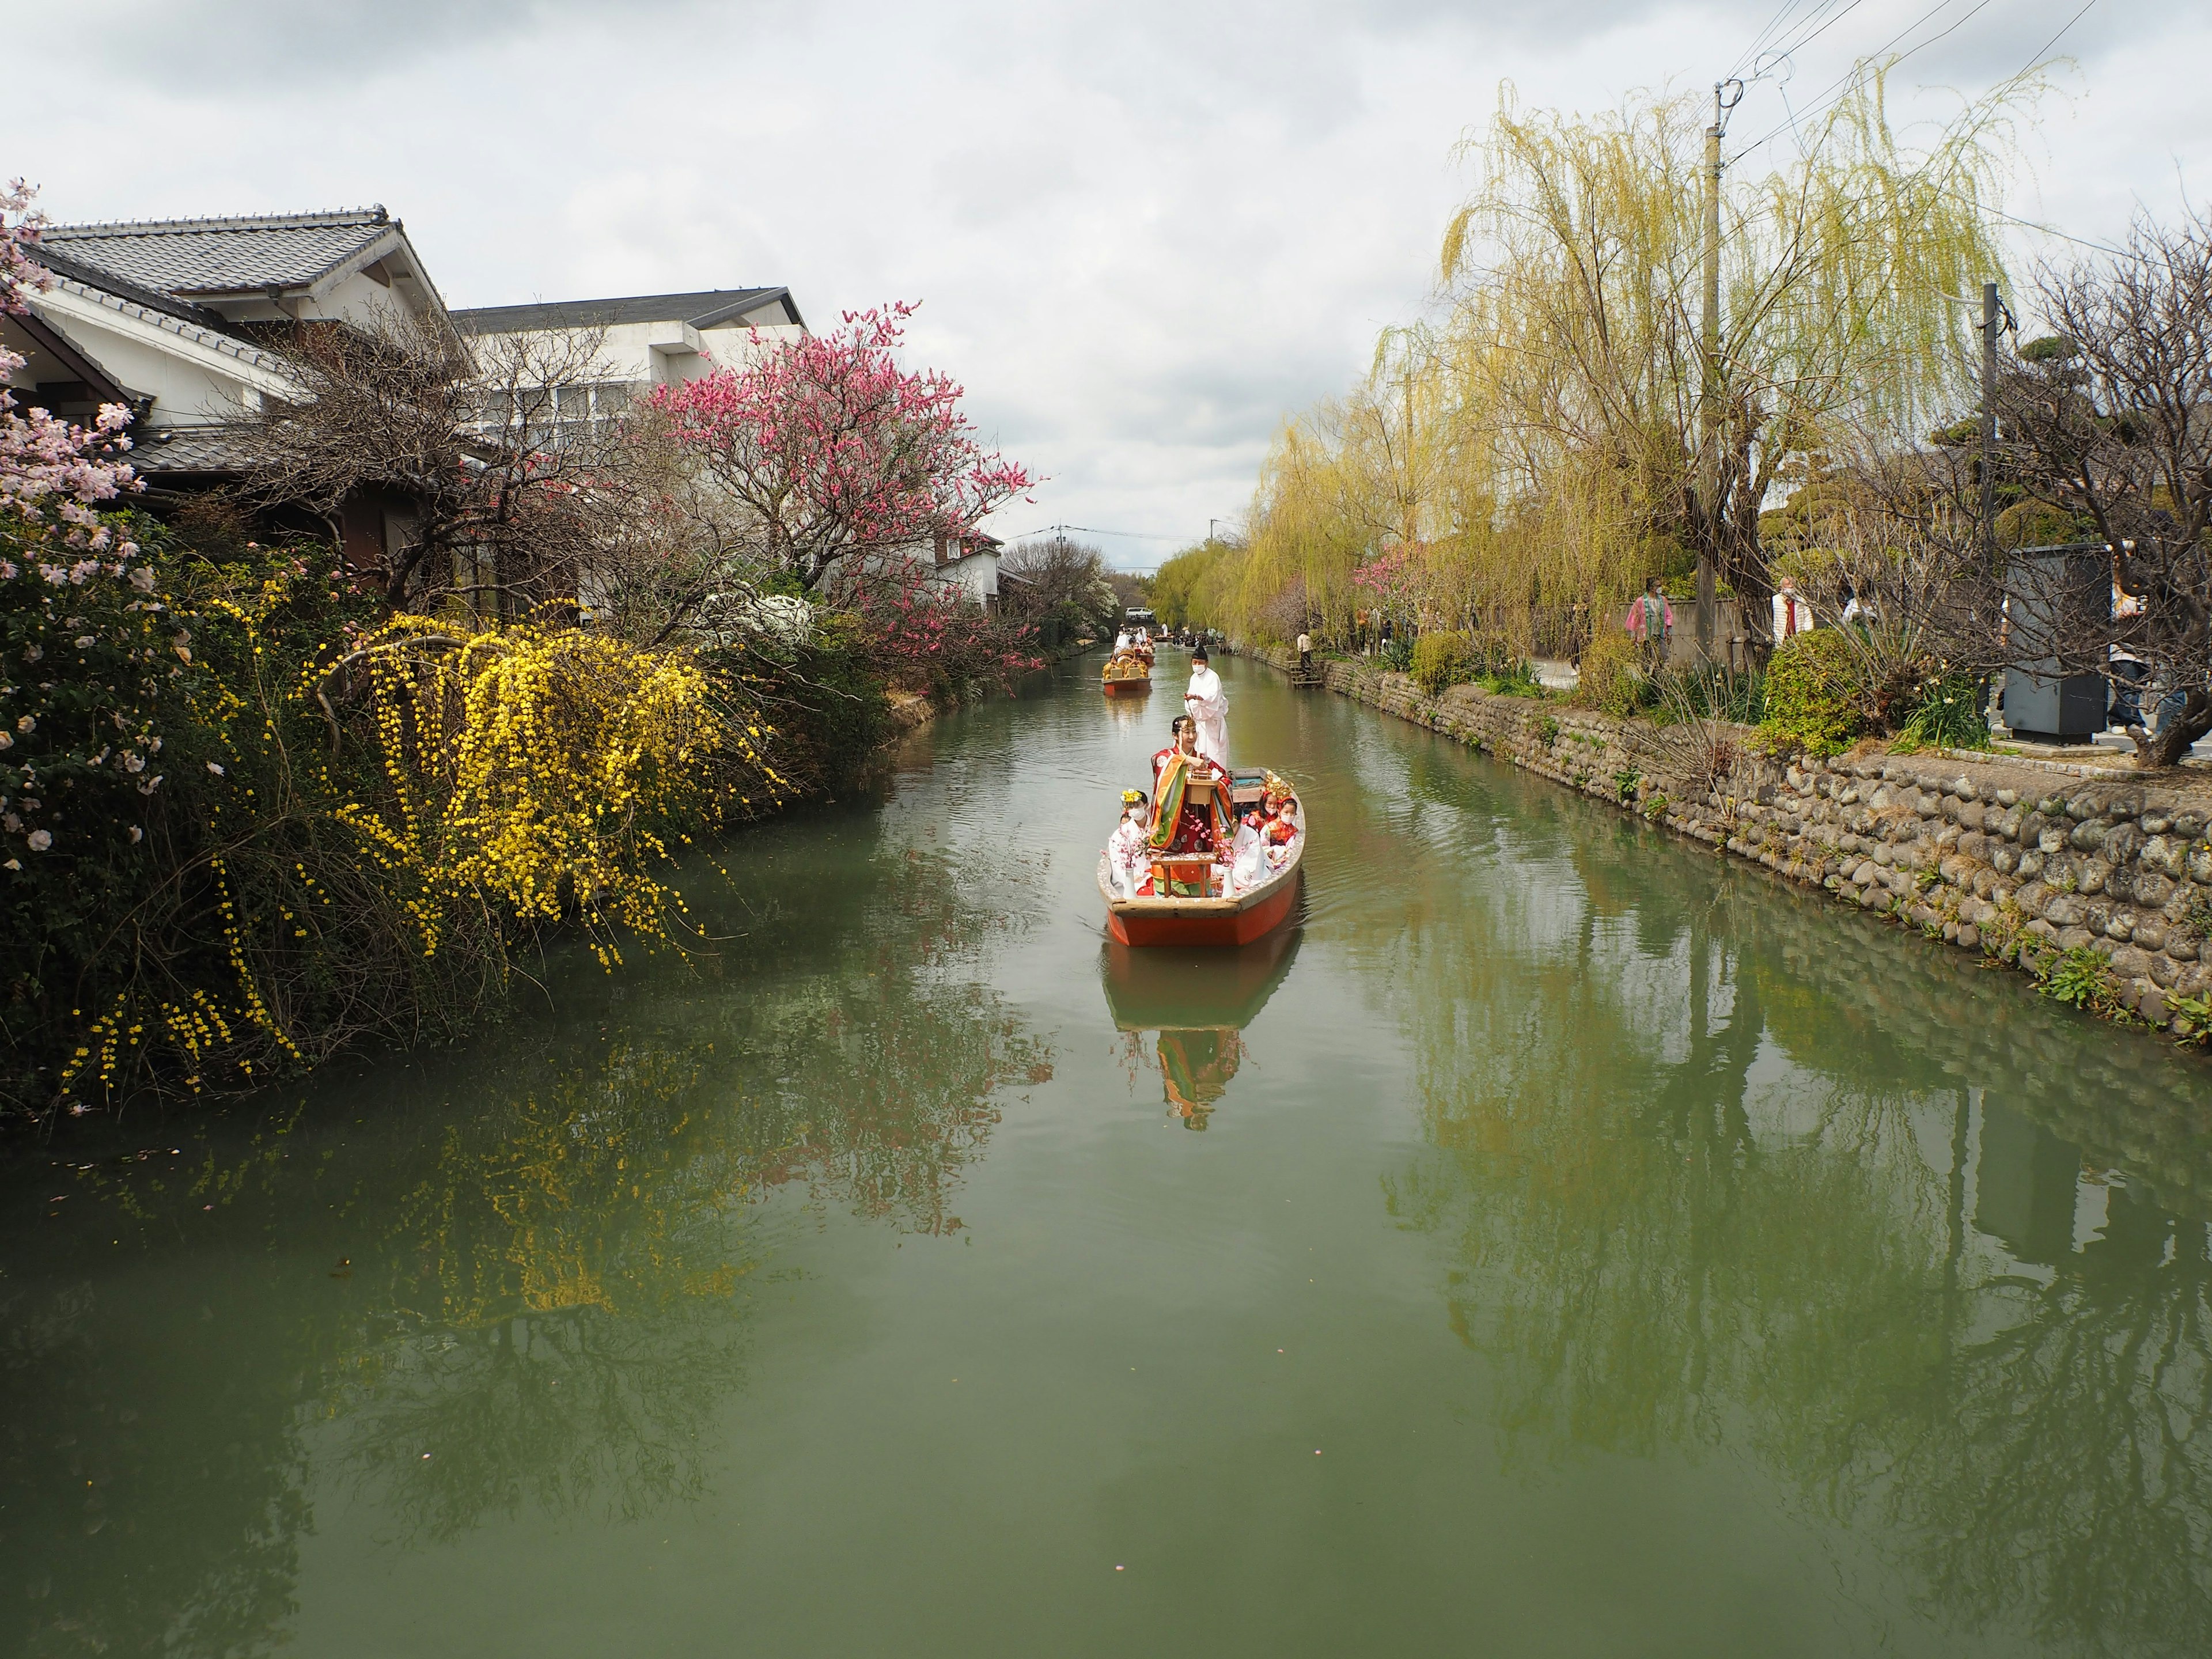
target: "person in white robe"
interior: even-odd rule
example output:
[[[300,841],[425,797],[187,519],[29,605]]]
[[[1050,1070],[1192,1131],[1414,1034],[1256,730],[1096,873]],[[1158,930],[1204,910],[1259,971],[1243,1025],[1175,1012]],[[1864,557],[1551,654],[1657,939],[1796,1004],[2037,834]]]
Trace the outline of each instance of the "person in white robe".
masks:
[[[1220,678],[1212,668],[1203,647],[1192,653],[1192,669],[1184,697],[1186,708],[1196,724],[1196,750],[1226,773],[1230,766],[1226,732],[1227,698]]]
[[[1268,876],[1267,846],[1255,819],[1258,814],[1249,814],[1240,822],[1231,843],[1230,866],[1224,895],[1230,897],[1261,884]]]
[[[1114,647],[1114,653],[1117,655],[1130,649],[1132,644],[1131,633],[1125,628],[1117,634]]]
[[[1108,842],[1109,874],[1120,896],[1133,900],[1146,878],[1148,860],[1147,836],[1148,819],[1148,799],[1141,790],[1123,791],[1124,816]]]

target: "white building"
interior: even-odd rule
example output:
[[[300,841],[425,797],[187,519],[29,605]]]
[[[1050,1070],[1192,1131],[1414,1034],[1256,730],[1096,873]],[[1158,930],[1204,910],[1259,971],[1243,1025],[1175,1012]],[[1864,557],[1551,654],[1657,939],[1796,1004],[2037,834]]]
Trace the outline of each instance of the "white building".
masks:
[[[597,338],[598,377],[590,383],[562,388],[562,419],[602,421],[658,386],[685,383],[723,368],[743,368],[756,352],[805,335],[806,325],[787,289],[775,287],[537,303],[461,310],[452,313],[460,332],[480,340],[562,336]],[[576,400],[573,417],[567,404],[571,396]]]
[[[381,207],[329,212],[47,226],[33,253],[58,279],[50,289],[28,295],[29,315],[0,317],[0,337],[27,360],[9,386],[20,404],[85,422],[102,403],[125,403],[137,413],[131,462],[155,493],[184,491],[236,477],[249,460],[264,398],[293,394],[283,360],[264,346],[274,331],[303,322],[336,322],[372,331],[399,314],[443,315],[443,305],[399,222]],[[341,518],[349,559],[376,564],[404,527],[404,504],[367,496],[346,503]]]

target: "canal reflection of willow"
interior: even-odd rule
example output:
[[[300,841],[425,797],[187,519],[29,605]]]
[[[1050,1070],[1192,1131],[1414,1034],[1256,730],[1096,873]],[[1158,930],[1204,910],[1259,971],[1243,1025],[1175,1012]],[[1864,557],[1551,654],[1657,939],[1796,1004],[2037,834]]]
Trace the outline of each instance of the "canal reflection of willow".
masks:
[[[1644,831],[1583,820],[1571,803],[1546,854],[1566,854],[1578,900],[1562,904],[1558,881],[1504,879],[1462,923],[1417,929],[1402,939],[1432,1152],[1390,1188],[1397,1213],[1456,1242],[1445,1295],[1453,1327],[1493,1365],[1508,1455],[1640,1455],[1748,1443],[1820,1510],[1889,1536],[1932,1616],[2104,1651],[2212,1651],[2212,1280],[2203,1204],[2212,1146],[2188,1152],[2139,1121],[2206,1097],[2203,1077],[2153,1046],[2081,1026],[2071,1015],[1744,872],[1708,872],[1662,854],[1632,887],[1619,848],[1592,855],[1597,841]],[[1984,1157],[1996,1121],[2040,1139],[2064,1206],[2043,1273],[1979,1239],[1965,1204],[1972,1090],[1978,1090]],[[2073,1249],[2072,1194],[2081,1159],[2055,1139],[2057,1127],[2122,1169],[2101,1237]],[[1689,1031],[1674,1030],[1687,983]]]
[[[4,1301],[5,1482],[52,1513],[64,1489],[89,1493],[86,1529],[5,1528],[15,1595],[0,1598],[0,1648],[23,1652],[253,1653],[280,1643],[312,1505],[349,1486],[373,1505],[379,1537],[429,1542],[522,1511],[634,1517],[703,1492],[709,1423],[744,1388],[752,1284],[773,1276],[774,1192],[797,1192],[804,1206],[842,1206],[910,1232],[957,1231],[951,1194],[991,1132],[1005,1091],[1049,1077],[1049,1055],[989,994],[944,970],[951,942],[969,939],[958,884],[928,860],[879,860],[866,924],[775,950],[775,971],[659,981],[653,1021],[634,1014],[587,1060],[520,1034],[459,1065],[424,1134],[383,1139],[366,1155],[343,1127],[383,1103],[273,1123],[247,1148],[210,1153],[191,1179],[151,1179],[143,1165],[103,1171],[81,1195],[143,1237],[203,1237],[233,1217],[249,1236],[167,1265],[185,1287],[149,1311],[103,1306],[109,1290],[56,1273]]]

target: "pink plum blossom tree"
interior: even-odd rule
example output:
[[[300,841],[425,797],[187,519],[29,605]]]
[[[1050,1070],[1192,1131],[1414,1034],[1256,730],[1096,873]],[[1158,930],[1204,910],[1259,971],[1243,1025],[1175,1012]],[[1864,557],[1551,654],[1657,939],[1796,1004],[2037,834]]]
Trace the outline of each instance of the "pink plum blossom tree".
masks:
[[[968,531],[981,516],[1032,487],[1023,466],[983,447],[959,405],[963,388],[940,371],[902,369],[896,356],[915,306],[902,302],[845,315],[836,331],[769,346],[744,368],[721,367],[702,378],[657,390],[650,404],[672,441],[744,515],[757,556],[811,592],[842,560],[856,566]]]

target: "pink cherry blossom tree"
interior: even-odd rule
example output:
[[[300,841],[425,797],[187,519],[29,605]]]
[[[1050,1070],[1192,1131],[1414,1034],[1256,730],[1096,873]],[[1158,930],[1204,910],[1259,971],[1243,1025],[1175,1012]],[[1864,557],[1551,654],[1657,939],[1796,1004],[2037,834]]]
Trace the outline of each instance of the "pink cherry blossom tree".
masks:
[[[811,591],[843,560],[848,574],[969,529],[981,516],[1032,487],[1024,468],[984,447],[959,405],[963,388],[941,372],[903,370],[896,356],[915,306],[901,302],[844,316],[836,331],[769,347],[743,368],[721,367],[702,378],[656,390],[649,406],[679,452],[698,465],[718,493],[739,510],[754,556]]]
[[[41,409],[19,413],[15,398],[0,384],[0,506],[28,526],[58,529],[63,545],[83,553],[130,557],[137,550],[118,543],[96,511],[96,504],[138,487],[129,465],[114,458],[131,445],[125,432],[133,417],[125,405],[104,404],[91,428],[54,418]],[[52,287],[54,278],[31,257],[46,219],[33,205],[36,190],[18,178],[0,190],[0,313],[21,315],[30,309],[26,295]],[[9,380],[27,363],[21,355],[0,347],[0,383]],[[0,579],[13,580],[17,571],[12,562],[1,562]]]

